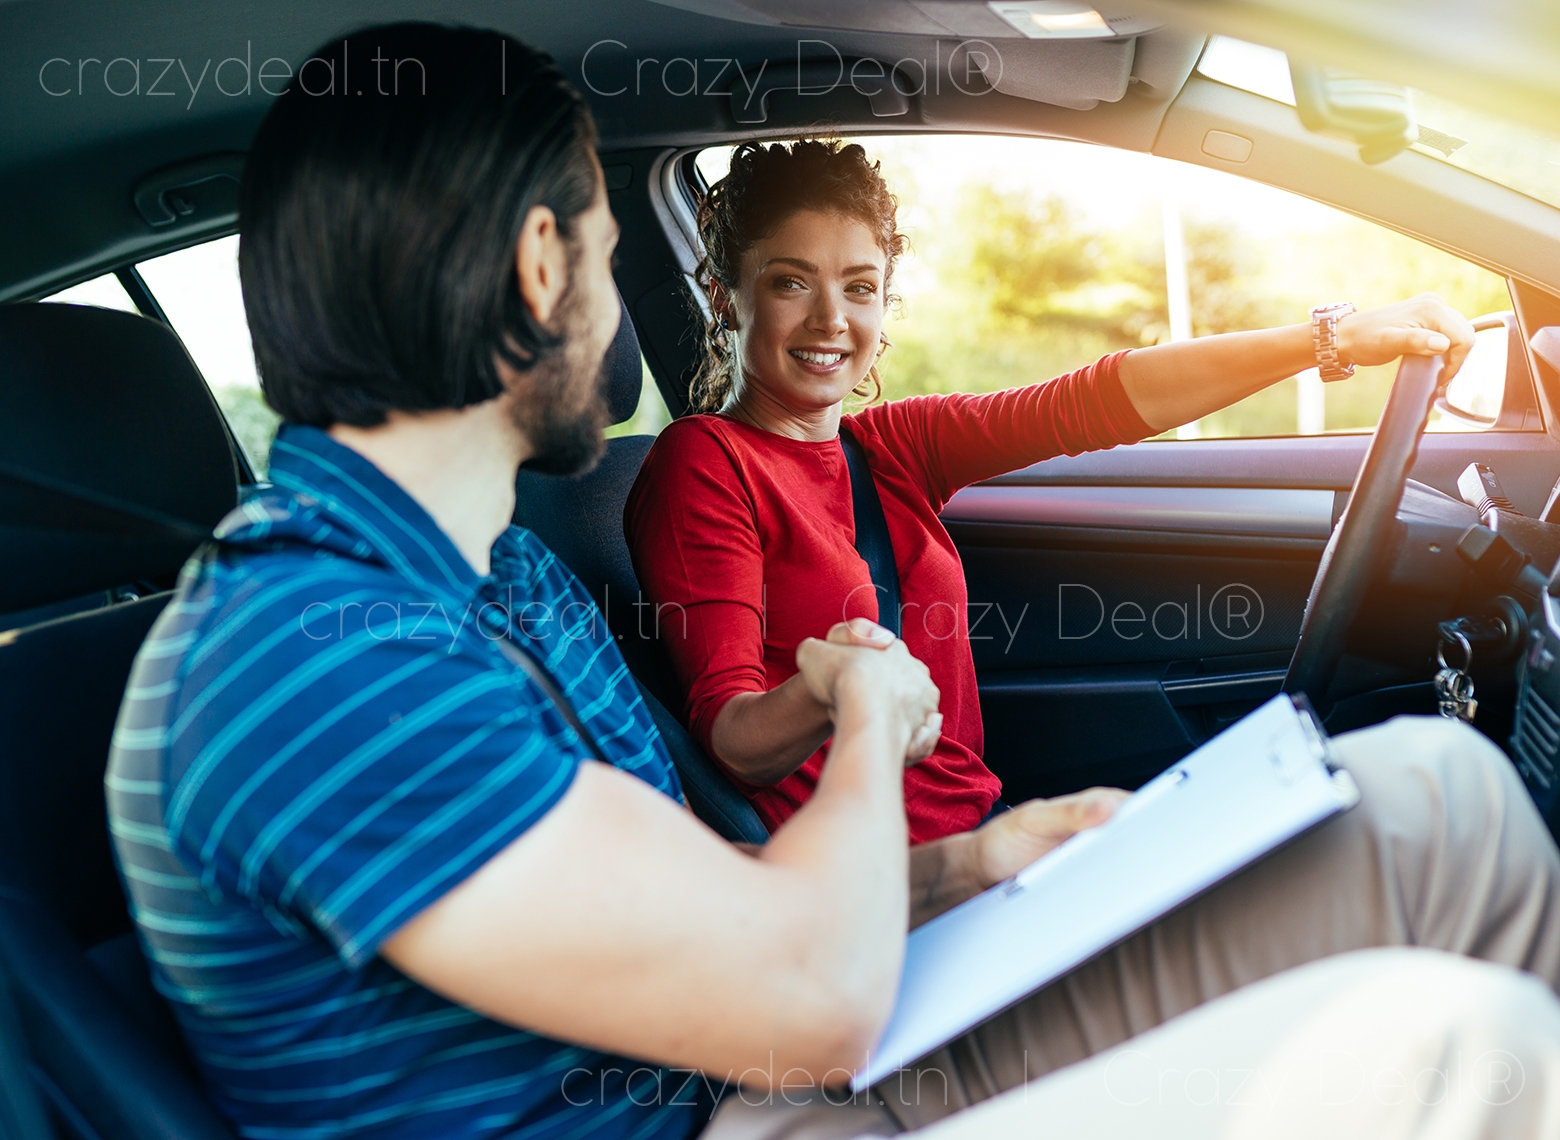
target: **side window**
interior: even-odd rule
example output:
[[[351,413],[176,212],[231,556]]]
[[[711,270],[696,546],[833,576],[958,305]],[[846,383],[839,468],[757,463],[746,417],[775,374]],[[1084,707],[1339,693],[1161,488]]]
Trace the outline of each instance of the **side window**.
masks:
[[[270,446],[279,421],[261,396],[242,300],[237,263],[238,237],[229,236],[139,263],[138,271],[213,391],[216,399],[257,474],[264,478]]]
[[[238,236],[229,236],[138,263],[136,269],[201,372],[257,475],[265,478],[270,447],[280,420],[262,398],[244,309],[237,264]],[[634,417],[607,429],[606,435],[658,434],[671,418],[647,365],[641,362],[643,385]],[[91,305],[137,313],[137,307],[114,274],[106,274],[49,296],[46,301]]]
[[[1304,198],[1227,174],[1134,152],[1055,140],[959,136],[898,136],[858,139],[881,166],[900,204],[900,227],[911,239],[891,286],[901,300],[885,331],[893,344],[881,367],[888,399],[924,392],[987,391],[1041,380],[1074,369],[1112,351],[1231,331],[1304,322],[1313,306],[1346,299],[1365,309],[1433,290],[1471,318],[1512,307],[1504,278],[1413,239]],[[1323,386],[1312,369],[1170,434],[1182,438],[1283,436],[1372,429],[1382,410],[1396,367],[1361,368],[1351,380]],[[720,177],[729,163],[729,148],[701,153],[697,166],[708,181]],[[1481,420],[1438,415],[1431,430],[1481,430]],[[1487,354],[1504,352],[1502,334],[1480,339]],[[1492,375],[1504,376],[1503,363],[1490,360]],[[1487,393],[1476,411],[1490,416]]]
[[[267,458],[279,421],[261,395],[244,309],[237,267],[237,236],[220,239],[143,262],[137,268],[211,387],[216,398],[257,473],[264,477]],[[671,419],[648,369],[643,367],[644,387],[634,418],[607,431],[609,435],[656,434]]]
[[[44,298],[46,302],[64,303],[100,307],[134,313],[138,311],[132,299],[114,274],[109,273],[71,287]]]

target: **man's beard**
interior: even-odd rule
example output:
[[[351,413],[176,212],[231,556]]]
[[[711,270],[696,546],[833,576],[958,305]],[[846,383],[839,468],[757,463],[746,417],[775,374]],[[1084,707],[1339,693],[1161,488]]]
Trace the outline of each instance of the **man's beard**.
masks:
[[[571,284],[559,304],[555,327],[563,341],[558,350],[540,360],[528,371],[529,391],[513,404],[513,420],[532,445],[532,455],[521,464],[524,469],[558,475],[580,474],[594,467],[606,447],[603,432],[609,418],[605,396],[606,361],[598,354],[581,298]]]

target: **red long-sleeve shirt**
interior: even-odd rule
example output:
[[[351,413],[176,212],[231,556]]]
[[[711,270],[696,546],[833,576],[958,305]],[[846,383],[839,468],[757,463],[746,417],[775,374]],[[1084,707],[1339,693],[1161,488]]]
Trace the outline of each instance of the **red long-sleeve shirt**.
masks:
[[[806,636],[823,637],[834,623],[858,616],[878,618],[877,594],[857,550],[849,475],[840,441],[800,442],[715,414],[681,418],[664,430],[644,462],[625,509],[625,531],[641,586],[657,605],[658,629],[685,690],[689,728],[709,751],[715,716],[734,694],[771,690],[796,673],[795,648]],[[982,764],[983,726],[968,632],[967,596],[961,561],[937,514],[959,488],[1051,456],[1110,447],[1152,435],[1122,389],[1117,354],[1050,382],[983,395],[924,395],[871,407],[844,418],[866,454],[882,504],[901,584],[902,635],[910,652],[925,663],[941,692],[942,737],[933,756],[905,772],[905,800],[911,841],[918,843],[977,827],[1000,793],[1000,781]],[[767,787],[738,782],[771,832],[811,796],[827,754],[826,745],[780,783]]]

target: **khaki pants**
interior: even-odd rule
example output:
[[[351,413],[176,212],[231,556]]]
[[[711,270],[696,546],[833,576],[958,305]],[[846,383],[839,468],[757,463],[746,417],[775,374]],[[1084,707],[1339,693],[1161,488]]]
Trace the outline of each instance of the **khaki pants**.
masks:
[[[1518,973],[1419,951],[1348,954],[1376,947],[1429,947],[1529,971],[1553,988],[1560,980],[1560,856],[1507,759],[1473,729],[1436,718],[1403,718],[1336,739],[1337,755],[1359,784],[1362,803],[873,1090],[843,1106],[796,1092],[727,1097],[703,1135],[706,1140],[816,1140],[926,1128],[927,1137],[1004,1134],[1094,1136],[1284,1136],[1292,1123],[1305,1135],[1446,1137],[1560,1135],[1560,1007],[1545,987]],[[1238,1070],[1263,1082],[1231,1091]],[[1458,1091],[1437,1099],[1430,1085],[1438,1078]],[[1258,1089],[1275,1090],[1260,1107],[1250,1105]]]

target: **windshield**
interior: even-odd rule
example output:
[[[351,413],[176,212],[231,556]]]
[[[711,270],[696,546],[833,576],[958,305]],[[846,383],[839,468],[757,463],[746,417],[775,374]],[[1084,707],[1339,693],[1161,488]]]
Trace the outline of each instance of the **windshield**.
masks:
[[[1421,137],[1412,149],[1560,208],[1560,136],[1548,135],[1417,89],[1410,89]],[[1286,54],[1280,51],[1217,35],[1211,40],[1196,70],[1207,78],[1291,105],[1295,103]]]

